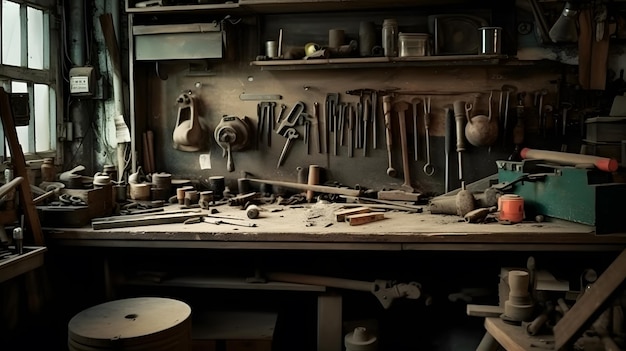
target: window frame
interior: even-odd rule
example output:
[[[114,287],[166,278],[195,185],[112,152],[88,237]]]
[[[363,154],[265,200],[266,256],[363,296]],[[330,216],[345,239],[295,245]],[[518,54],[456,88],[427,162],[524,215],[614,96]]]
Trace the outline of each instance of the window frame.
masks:
[[[59,8],[56,0],[8,0],[20,5],[21,29],[21,66],[6,65],[0,62],[0,84],[7,92],[11,92],[11,82],[15,81],[26,82],[28,87],[29,102],[31,114],[29,128],[29,152],[25,152],[25,158],[30,161],[47,157],[54,157],[57,164],[61,164],[63,160],[63,147],[62,140],[59,136],[63,136],[63,106],[62,93],[63,85],[62,70],[60,58],[60,51],[61,34],[59,24]],[[49,87],[50,140],[51,150],[36,152],[34,142],[35,138],[34,93],[34,84],[43,84]],[[28,6],[43,12],[43,27],[48,39],[44,38],[43,57],[43,69],[28,68],[28,34],[27,11]],[[0,159],[4,161],[7,157],[6,147],[1,147],[0,152]],[[0,127],[0,136],[3,141],[5,140],[4,130]],[[2,38],[0,34],[0,55],[2,55]],[[0,22],[1,22],[3,6],[0,6]]]

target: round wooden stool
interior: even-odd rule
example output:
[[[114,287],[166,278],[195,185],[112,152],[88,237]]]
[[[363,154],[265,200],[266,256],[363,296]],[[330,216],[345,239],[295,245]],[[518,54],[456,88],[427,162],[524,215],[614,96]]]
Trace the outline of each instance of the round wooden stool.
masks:
[[[112,301],[91,307],[78,313],[68,323],[68,345],[70,351],[122,350],[131,351],[191,351],[191,309],[186,303],[173,299],[149,297],[139,297]]]

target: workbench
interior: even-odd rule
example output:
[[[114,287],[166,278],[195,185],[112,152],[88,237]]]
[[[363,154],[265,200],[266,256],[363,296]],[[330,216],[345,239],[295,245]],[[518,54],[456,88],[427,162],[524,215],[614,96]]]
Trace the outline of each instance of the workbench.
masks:
[[[258,219],[247,219],[244,211],[237,207],[223,206],[218,207],[220,218],[208,218],[214,220],[234,218],[230,222],[255,223],[256,227],[246,227],[223,224],[199,223],[186,225],[179,223],[96,230],[90,227],[72,228],[46,228],[47,239],[64,246],[98,246],[102,247],[167,248],[267,249],[376,250],[396,251],[401,250],[489,250],[512,251],[574,251],[579,250],[618,251],[626,247],[626,233],[595,235],[593,227],[556,219],[547,219],[544,223],[526,222],[510,225],[494,223],[482,224],[465,223],[459,216],[397,211],[386,211],[384,220],[356,226],[336,222],[332,213],[341,208],[341,204],[317,205],[307,206],[282,206],[266,207]],[[179,207],[172,205],[165,208],[165,213],[179,211]],[[209,215],[209,210],[195,210],[198,216]]]
[[[363,225],[351,226],[345,222],[337,222],[333,214],[341,208],[341,204],[318,204],[313,205],[293,206],[262,206],[260,217],[256,219],[247,219],[246,212],[237,207],[219,206],[215,218],[207,217],[207,221],[223,220],[230,223],[255,224],[254,227],[203,222],[192,224],[177,223],[96,230],[90,227],[74,228],[45,228],[46,238],[52,250],[57,246],[82,250],[86,248],[141,250],[149,249],[170,250],[231,250],[228,252],[269,252],[272,256],[276,251],[371,252],[385,252],[468,251],[481,252],[492,251],[565,252],[569,251],[618,252],[626,247],[626,234],[595,235],[593,227],[555,219],[549,219],[543,223],[527,222],[511,225],[503,225],[498,223],[480,224],[466,223],[458,216],[396,211],[385,212],[385,219]],[[329,293],[325,287],[296,284],[279,284],[274,286],[267,286],[263,288],[287,291],[309,291],[318,294],[318,350],[340,350],[342,337],[341,330],[341,295]],[[178,280],[180,286],[238,289],[256,289],[243,281],[212,279],[199,280],[193,277]],[[165,211],[180,211],[180,207],[171,205]],[[210,211],[197,209],[197,215],[209,215]],[[494,262],[494,268],[500,263]]]

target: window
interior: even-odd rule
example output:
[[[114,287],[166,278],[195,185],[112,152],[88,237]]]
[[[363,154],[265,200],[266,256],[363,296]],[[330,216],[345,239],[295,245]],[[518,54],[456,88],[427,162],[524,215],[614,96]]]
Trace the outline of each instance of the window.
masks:
[[[0,83],[8,93],[28,93],[30,117],[28,125],[16,127],[19,141],[25,154],[36,157],[48,156],[56,151],[56,125],[58,108],[56,92],[61,88],[57,79],[57,68],[56,47],[53,43],[58,42],[58,32],[51,23],[55,9],[55,2],[50,0],[2,0],[0,9],[1,13],[1,28]],[[11,156],[5,142],[4,148],[0,150],[0,156]],[[5,134],[0,130],[3,140]]]

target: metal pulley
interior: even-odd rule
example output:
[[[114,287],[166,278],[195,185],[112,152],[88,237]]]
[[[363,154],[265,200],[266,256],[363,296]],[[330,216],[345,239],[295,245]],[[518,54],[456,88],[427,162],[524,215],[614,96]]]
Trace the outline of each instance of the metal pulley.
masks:
[[[251,129],[250,123],[247,117],[241,118],[234,116],[224,116],[214,131],[214,137],[219,146],[223,149],[223,157],[227,157],[227,170],[230,172],[234,171],[234,164],[232,158],[232,152],[242,150],[249,144]]]

